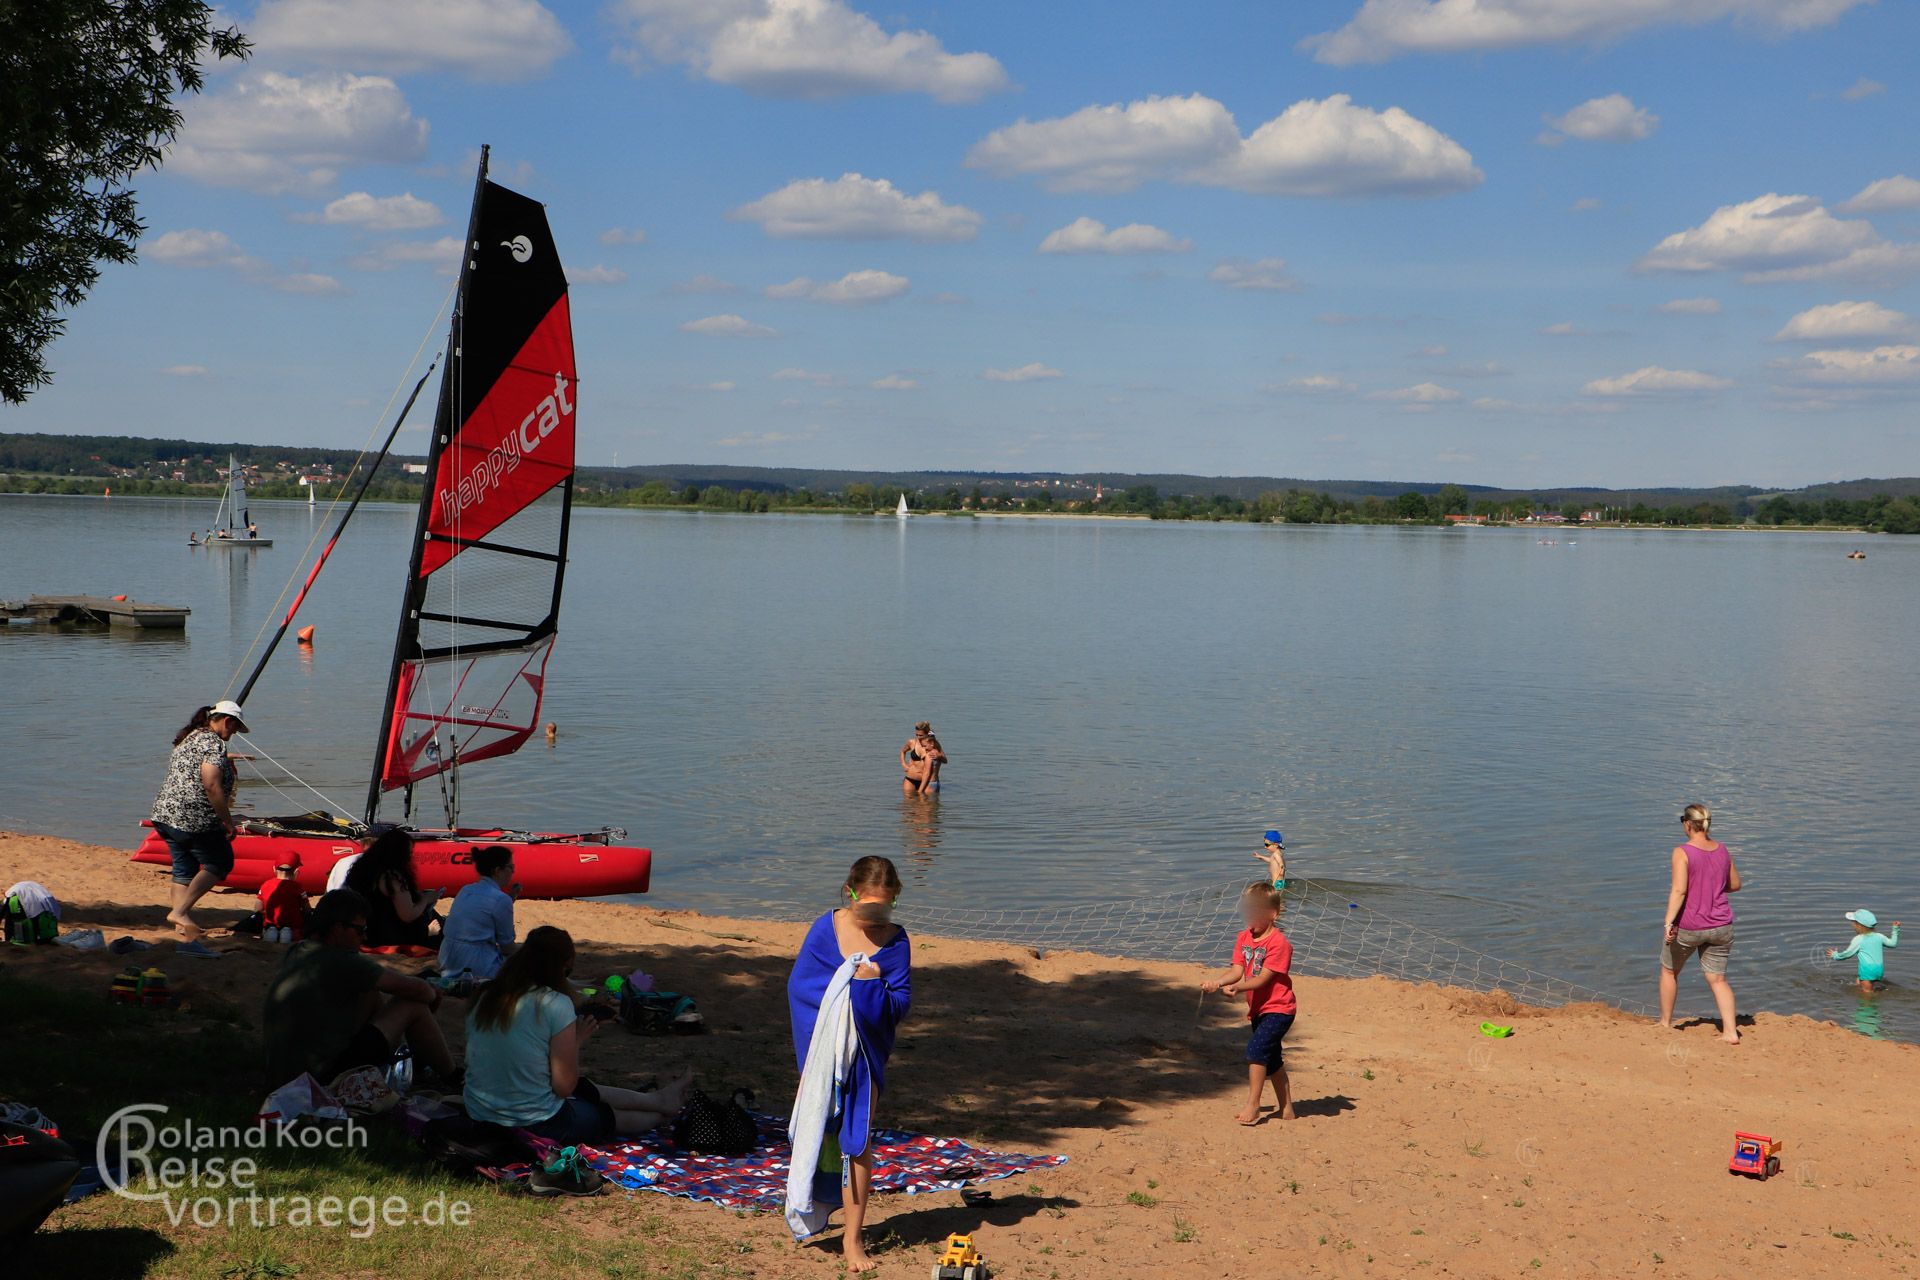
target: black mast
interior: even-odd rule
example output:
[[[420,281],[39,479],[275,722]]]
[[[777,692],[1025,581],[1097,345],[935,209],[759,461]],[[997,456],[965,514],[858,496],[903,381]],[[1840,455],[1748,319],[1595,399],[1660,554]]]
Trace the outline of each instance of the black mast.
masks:
[[[426,464],[425,483],[417,517],[402,610],[390,666],[367,799],[366,822],[372,826],[378,812],[384,768],[396,706],[399,677],[405,658],[418,647],[419,614],[426,590],[420,572],[435,492],[439,460],[458,424],[454,421],[453,393],[460,384],[465,303],[475,250],[490,147],[482,144],[458,288],[452,314],[446,364]]]

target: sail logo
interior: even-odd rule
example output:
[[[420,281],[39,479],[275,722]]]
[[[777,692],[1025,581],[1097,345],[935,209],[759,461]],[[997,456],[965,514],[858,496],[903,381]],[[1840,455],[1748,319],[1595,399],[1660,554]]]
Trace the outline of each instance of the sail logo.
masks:
[[[570,384],[564,373],[555,373],[553,390],[533,407],[516,427],[508,429],[499,441],[451,487],[441,489],[438,498],[440,522],[448,524],[465,509],[483,502],[505,477],[515,471],[523,457],[531,456],[549,436],[574,414],[575,405],[569,394]]]
[[[526,263],[532,255],[533,247],[529,238],[523,234],[501,242],[502,247],[507,248],[517,263]]]

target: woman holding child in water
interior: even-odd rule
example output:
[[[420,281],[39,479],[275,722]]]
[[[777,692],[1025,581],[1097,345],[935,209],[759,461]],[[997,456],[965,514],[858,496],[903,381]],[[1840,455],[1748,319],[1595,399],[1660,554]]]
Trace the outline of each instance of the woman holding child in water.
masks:
[[[810,929],[795,962],[788,986],[793,1041],[802,1076],[788,1127],[793,1149],[785,1213],[797,1240],[820,1233],[834,1208],[845,1207],[843,1250],[848,1271],[865,1272],[877,1266],[865,1252],[862,1233],[873,1173],[871,1142],[873,1118],[898,1027],[911,1005],[911,946],[905,930],[890,919],[902,886],[895,866],[887,857],[867,856],[855,862],[841,890],[846,904],[819,917]]]
[[[916,722],[913,736],[904,744],[899,753],[900,764],[903,771],[903,790],[908,794],[927,795],[939,790],[939,769],[948,759],[937,738],[933,735],[929,722]]]
[[[1660,1027],[1671,1029],[1680,969],[1690,955],[1699,952],[1703,971],[1720,1013],[1722,1039],[1731,1045],[1740,1043],[1734,995],[1725,975],[1733,937],[1734,915],[1726,895],[1741,890],[1741,878],[1727,848],[1710,837],[1711,813],[1705,805],[1688,804],[1679,817],[1686,840],[1672,849],[1670,891],[1663,922],[1660,986]]]

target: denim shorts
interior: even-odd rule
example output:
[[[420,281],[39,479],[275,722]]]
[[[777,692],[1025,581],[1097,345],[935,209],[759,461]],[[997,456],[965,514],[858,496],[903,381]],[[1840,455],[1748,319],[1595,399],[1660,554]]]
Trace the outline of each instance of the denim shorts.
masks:
[[[597,1089],[589,1079],[581,1078],[572,1097],[563,1101],[558,1111],[544,1121],[525,1127],[530,1133],[563,1146],[595,1145],[605,1142],[616,1136],[613,1109],[601,1100]]]
[[[156,822],[153,827],[167,845],[172,859],[172,882],[183,885],[189,884],[199,871],[206,870],[223,880],[232,872],[235,860],[234,850],[225,832],[217,828],[209,831],[187,832]]]
[[[1705,930],[1678,930],[1673,940],[1663,944],[1661,960],[1663,968],[1676,973],[1681,969],[1689,955],[1699,952],[1703,972],[1720,977],[1726,973],[1734,931],[1732,924],[1719,927]]]
[[[1264,1065],[1270,1073],[1284,1067],[1283,1052],[1283,1039],[1297,1016],[1290,1013],[1265,1013],[1255,1019],[1252,1025],[1247,1048],[1247,1063]]]

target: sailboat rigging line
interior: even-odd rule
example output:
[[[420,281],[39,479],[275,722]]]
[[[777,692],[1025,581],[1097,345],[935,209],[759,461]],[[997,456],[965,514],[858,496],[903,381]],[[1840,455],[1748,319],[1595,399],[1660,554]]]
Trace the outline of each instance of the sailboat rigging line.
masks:
[[[251,751],[262,759],[283,771],[287,777],[315,796],[328,808],[349,822],[355,821],[352,815],[335,802],[302,779],[287,766],[270,755],[248,736],[243,734],[239,735]],[[278,794],[285,796],[285,792],[266,779],[259,779]]]
[[[235,700],[243,703],[265,669],[280,641],[284,638],[305,598],[331,554],[346,526],[373,482],[381,462],[390,451],[406,419],[438,363],[438,356],[419,379],[393,424],[379,453],[366,468],[359,487],[335,527],[333,533],[315,560],[307,577]]]
[[[405,379],[411,376],[439,329],[441,317],[445,314],[458,286],[457,281],[450,288],[430,322],[408,365],[392,389],[388,399],[375,419],[352,465],[328,505],[324,517],[314,525],[314,529],[275,601],[265,613],[262,623],[236,667],[232,677],[222,694],[223,698],[231,696],[234,685],[239,682],[241,671],[245,669],[260,641],[270,627],[288,593],[299,576],[299,569],[320,538],[322,530],[344,498],[346,483],[358,470],[365,459],[381,423],[385,421],[405,386]],[[248,681],[249,690],[259,673],[256,668],[253,678]],[[391,447],[392,435],[381,453]],[[307,585],[311,585],[312,578],[310,574]],[[313,491],[309,488],[310,499]],[[339,534],[336,527],[335,538]]]

